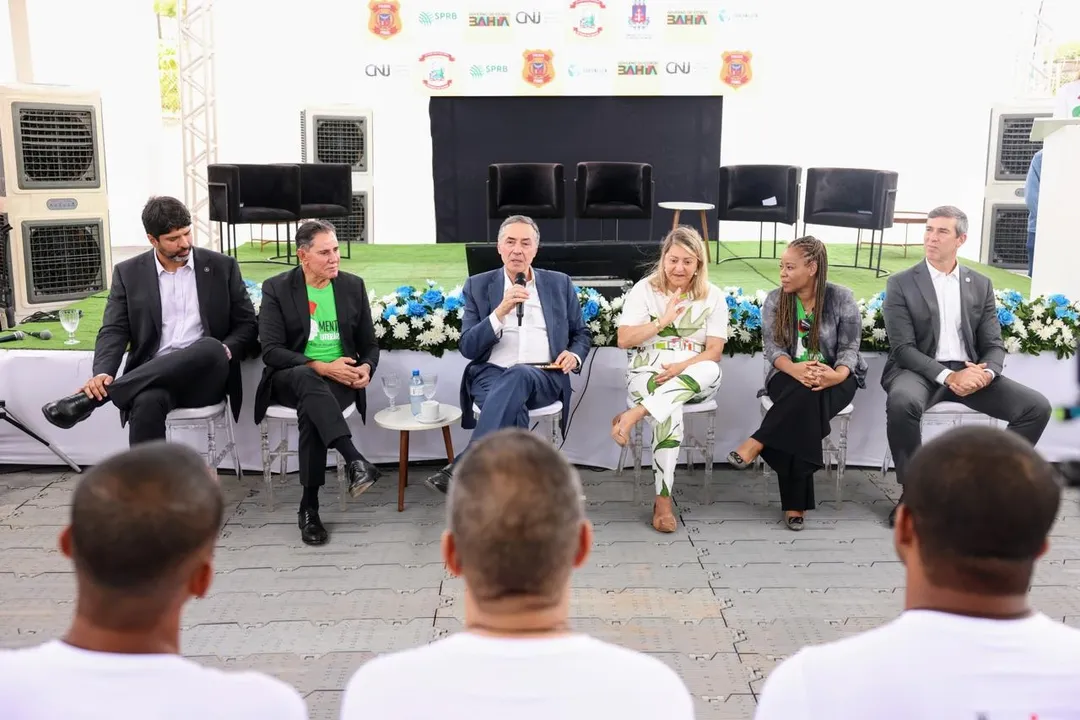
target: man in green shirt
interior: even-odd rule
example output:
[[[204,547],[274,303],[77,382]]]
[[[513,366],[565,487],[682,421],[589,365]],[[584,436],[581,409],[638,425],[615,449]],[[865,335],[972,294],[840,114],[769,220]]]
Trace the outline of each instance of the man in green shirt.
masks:
[[[295,241],[299,266],[264,282],[259,324],[265,369],[255,399],[255,422],[260,423],[270,403],[296,408],[298,420],[299,476],[304,490],[298,514],[298,523],[304,543],[318,545],[328,542],[328,534],[319,517],[318,490],[325,482],[328,447],[340,453],[346,464],[350,492],[355,498],[377,481],[380,472],[357,451],[342,411],[353,403],[366,422],[366,390],[378,364],[379,354],[365,283],[360,277],[340,271],[340,256],[334,227],[323,220],[307,221],[298,228]]]

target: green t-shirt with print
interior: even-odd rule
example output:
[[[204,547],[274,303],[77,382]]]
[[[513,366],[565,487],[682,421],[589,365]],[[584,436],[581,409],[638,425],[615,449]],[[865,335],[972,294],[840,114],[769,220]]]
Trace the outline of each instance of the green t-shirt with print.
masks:
[[[313,360],[331,362],[343,356],[343,350],[340,338],[333,285],[329,284],[322,288],[307,287],[308,302],[310,317],[310,326],[309,335],[304,354]]]
[[[812,360],[822,361],[824,356],[816,352],[812,353],[809,349],[806,340],[811,325],[813,321],[813,313],[806,313],[803,302],[796,296],[797,326],[797,341],[795,362],[804,362]]]

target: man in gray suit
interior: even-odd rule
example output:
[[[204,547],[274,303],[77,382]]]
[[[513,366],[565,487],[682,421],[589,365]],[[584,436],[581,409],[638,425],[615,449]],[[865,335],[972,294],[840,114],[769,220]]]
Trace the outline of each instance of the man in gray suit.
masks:
[[[463,374],[460,389],[463,429],[474,429],[470,446],[485,435],[505,427],[528,427],[528,410],[562,402],[561,428],[565,435],[569,416],[571,389],[569,373],[579,372],[591,346],[591,334],[583,320],[582,309],[571,279],[563,273],[531,267],[538,250],[539,230],[533,219],[516,214],[503,221],[498,234],[498,251],[505,266],[469,278],[464,286],[465,309],[459,346],[462,355],[470,361]],[[453,470],[452,463],[425,480],[428,486],[446,494]],[[482,410],[478,419],[473,414],[473,402]]]
[[[968,217],[959,209],[945,205],[929,212],[924,239],[926,260],[888,279],[883,311],[890,348],[881,383],[886,392],[887,433],[899,484],[903,485],[908,462],[921,443],[921,418],[926,409],[942,401],[956,402],[996,419],[1007,420],[1009,429],[1036,445],[1052,414],[1048,401],[1039,393],[1002,376],[1005,353],[991,279],[957,263],[957,250],[966,240]],[[892,525],[897,510],[889,516]]]

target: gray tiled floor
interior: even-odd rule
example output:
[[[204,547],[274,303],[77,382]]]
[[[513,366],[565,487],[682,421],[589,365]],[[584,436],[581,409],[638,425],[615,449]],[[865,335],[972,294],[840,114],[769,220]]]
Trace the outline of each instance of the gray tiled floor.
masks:
[[[650,508],[633,504],[630,477],[582,470],[598,544],[589,565],[576,575],[573,611],[576,628],[658,657],[680,673],[697,699],[699,718],[751,718],[757,692],[775,664],[806,644],[824,642],[869,629],[895,616],[902,606],[904,577],[884,522],[898,490],[869,471],[848,470],[842,506],[835,505],[833,483],[818,478],[819,506],[799,535],[781,524],[773,477],[717,469],[711,505],[699,505],[700,481],[682,472],[675,490],[683,521],[674,535],[657,535],[648,524]],[[443,500],[421,485],[424,469],[414,470],[404,513],[396,512],[396,476],[389,472],[382,483],[342,512],[327,492],[323,514],[333,538],[324,549],[302,546],[295,523],[298,487],[279,487],[276,510],[267,513],[258,477],[224,477],[229,519],[221,537],[213,595],[190,606],[184,619],[183,651],[213,666],[264,670],[291,683],[307,696],[312,718],[336,718],[342,688],[353,670],[374,654],[422,644],[460,629],[463,585],[445,574],[439,560],[438,541],[443,521]],[[0,473],[0,647],[32,645],[62,632],[71,616],[74,585],[68,564],[54,547],[77,476],[67,473]],[[1071,624],[1080,624],[1080,516],[1075,495],[1068,495],[1047,561],[1040,565],[1033,594],[1038,608]]]

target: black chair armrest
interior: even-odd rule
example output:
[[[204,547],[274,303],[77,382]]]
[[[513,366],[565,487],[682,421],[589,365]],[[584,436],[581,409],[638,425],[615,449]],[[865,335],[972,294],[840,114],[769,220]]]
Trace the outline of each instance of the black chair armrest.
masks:
[[[238,165],[222,164],[212,164],[207,167],[208,183],[224,185],[226,189],[224,211],[224,222],[230,222],[239,216],[240,198],[240,169]]]
[[[215,222],[219,222],[230,223],[229,206],[229,197],[228,184],[221,182],[208,182],[209,216],[210,221]]]

